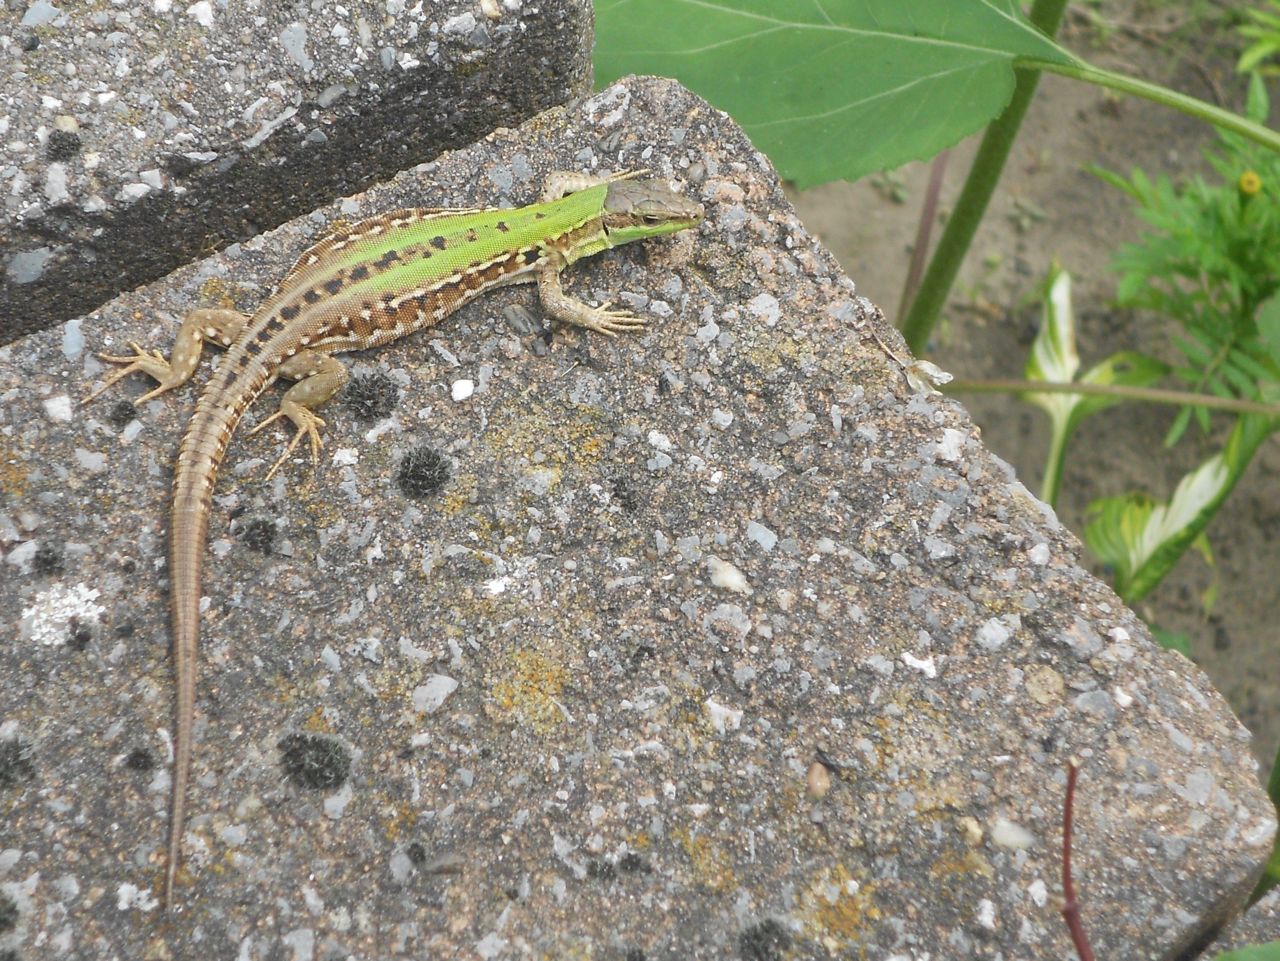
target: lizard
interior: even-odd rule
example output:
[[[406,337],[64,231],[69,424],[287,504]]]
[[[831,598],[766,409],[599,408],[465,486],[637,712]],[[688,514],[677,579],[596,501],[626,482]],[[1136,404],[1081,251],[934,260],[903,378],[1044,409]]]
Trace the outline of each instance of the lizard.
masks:
[[[296,434],[266,475],[269,479],[305,438],[317,467],[325,422],[314,411],[340,391],[348,379],[347,369],[332,353],[377,347],[434,325],[485,291],[515,283],[536,282],[541,305],[552,319],[610,336],[643,329],[644,320],[624,310],[590,306],[564,292],[559,273],[574,262],[616,246],[696,227],[704,217],[703,207],[658,181],[639,179],[643,171],[600,177],[558,170],[548,175],[538,203],[518,208],[407,208],[375,216],[335,231],[306,250],[252,316],[224,308],[199,308],[185,315],[168,358],[130,342],[133,355],[98,354],[103,361],[124,365],[84,399],[86,404],[133,372],[145,373],[158,384],[134,403],[141,404],[186,383],[197,369],[205,344],[227,348],[221,362],[203,389],[182,440],[174,467],[169,536],[170,634],[175,690],[173,760],[163,894],[164,912],[173,911],[192,762],[202,569],[213,493],[221,463],[237,425],[255,400],[278,379],[292,380],[276,411],[253,427],[252,434],[283,418],[292,423]]]

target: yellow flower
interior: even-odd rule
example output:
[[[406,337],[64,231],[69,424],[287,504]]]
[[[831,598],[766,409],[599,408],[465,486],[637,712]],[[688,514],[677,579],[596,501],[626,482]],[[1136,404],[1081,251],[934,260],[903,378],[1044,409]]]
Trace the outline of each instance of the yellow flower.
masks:
[[[1262,181],[1260,176],[1254,170],[1246,170],[1240,176],[1237,183],[1238,189],[1241,194],[1247,197],[1251,197],[1258,194],[1261,190],[1262,186]]]

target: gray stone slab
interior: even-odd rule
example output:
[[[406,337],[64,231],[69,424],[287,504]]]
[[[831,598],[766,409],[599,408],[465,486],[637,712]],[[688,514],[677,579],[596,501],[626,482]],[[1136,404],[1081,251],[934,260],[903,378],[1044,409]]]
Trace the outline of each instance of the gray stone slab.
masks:
[[[77,315],[227,244],[259,233],[476,139],[499,126],[511,126],[589,89],[592,27],[590,0],[523,3],[518,0],[444,0],[289,4],[159,0],[94,4],[34,0],[0,12],[0,61],[5,93],[0,109],[0,344]]]
[[[1220,951],[1237,950],[1248,946],[1275,943],[1280,944],[1280,889],[1273,889],[1234,922],[1229,927],[1208,952],[1205,957],[1212,957]]]
[[[1076,876],[1098,958],[1168,959],[1238,907],[1268,853],[1275,826],[1241,727],[1193,664],[1154,646],[1140,620],[1079,565],[1079,544],[984,446],[955,401],[916,393],[879,345],[901,342],[794,215],[768,165],[727,118],[665,81],[631,81],[192,266],[78,321],[0,349],[1,570],[0,743],[0,889],[17,918],[0,943],[22,957],[810,959],[1071,958],[1059,912],[1060,825],[1067,757],[1083,762],[1076,822]],[[390,414],[369,422],[341,398],[331,406],[321,471],[300,456],[267,484],[261,478],[287,436],[273,429],[233,443],[212,514],[194,771],[179,914],[166,922],[156,906],[166,827],[172,694],[164,574],[170,464],[197,392],[188,388],[134,410],[139,381],[83,410],[74,405],[106,371],[89,353],[135,341],[167,347],[183,311],[226,302],[250,309],[324,225],[405,204],[527,203],[550,168],[637,169],[672,178],[709,210],[696,235],[622,249],[573,267],[568,283],[579,296],[620,301],[651,320],[645,334],[611,339],[543,328],[532,289],[489,294],[432,331],[354,359],[366,407],[398,394]],[[450,469],[442,490],[412,497],[400,482],[407,455],[434,450]],[[271,395],[256,404],[248,428],[275,409]]]

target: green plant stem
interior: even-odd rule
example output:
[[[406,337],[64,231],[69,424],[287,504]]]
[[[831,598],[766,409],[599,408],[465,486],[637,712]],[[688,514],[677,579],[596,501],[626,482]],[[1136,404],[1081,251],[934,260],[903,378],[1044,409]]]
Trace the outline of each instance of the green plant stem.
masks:
[[[1044,471],[1044,479],[1040,494],[1040,499],[1051,506],[1056,507],[1065,465],[1066,441],[1059,433],[1066,430],[1065,419],[1061,424],[1057,418],[1052,418],[1052,435]]]
[[[1263,874],[1250,897],[1248,904],[1250,907],[1263,897],[1268,891],[1280,884],[1280,836],[1278,836],[1273,846],[1273,850]],[[1280,816],[1280,752],[1279,750],[1268,781],[1268,793],[1275,807],[1278,816]]]
[[[953,211],[940,238],[925,275],[907,313],[899,319],[901,331],[911,351],[918,356],[923,352],[996,186],[1007,157],[1038,82],[1041,63],[1018,71],[1014,92],[1004,112],[988,126]],[[1066,0],[1035,0],[1028,19],[1049,37],[1055,36],[1066,6]]]
[[[1015,61],[1017,66],[1056,74],[1091,83],[1158,103],[1249,138],[1280,153],[1280,134],[1236,114],[1200,100],[1148,82],[1109,71],[1080,62],[1074,64],[1025,59]]]
[[[943,393],[1061,393],[1108,396],[1138,401],[1179,406],[1197,407],[1243,414],[1256,414],[1280,418],[1280,405],[1165,389],[1078,382],[1065,383],[1010,379],[985,379],[981,380],[954,380],[938,387]]]

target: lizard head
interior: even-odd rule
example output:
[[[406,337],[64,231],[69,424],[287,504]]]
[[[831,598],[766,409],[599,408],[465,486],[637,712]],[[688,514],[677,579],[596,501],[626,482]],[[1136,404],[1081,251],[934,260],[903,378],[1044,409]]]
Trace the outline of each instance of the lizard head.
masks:
[[[676,232],[697,226],[704,219],[705,211],[701,205],[675,192],[660,181],[619,179],[609,182],[603,205],[603,223],[609,239],[609,245],[613,246]]]

